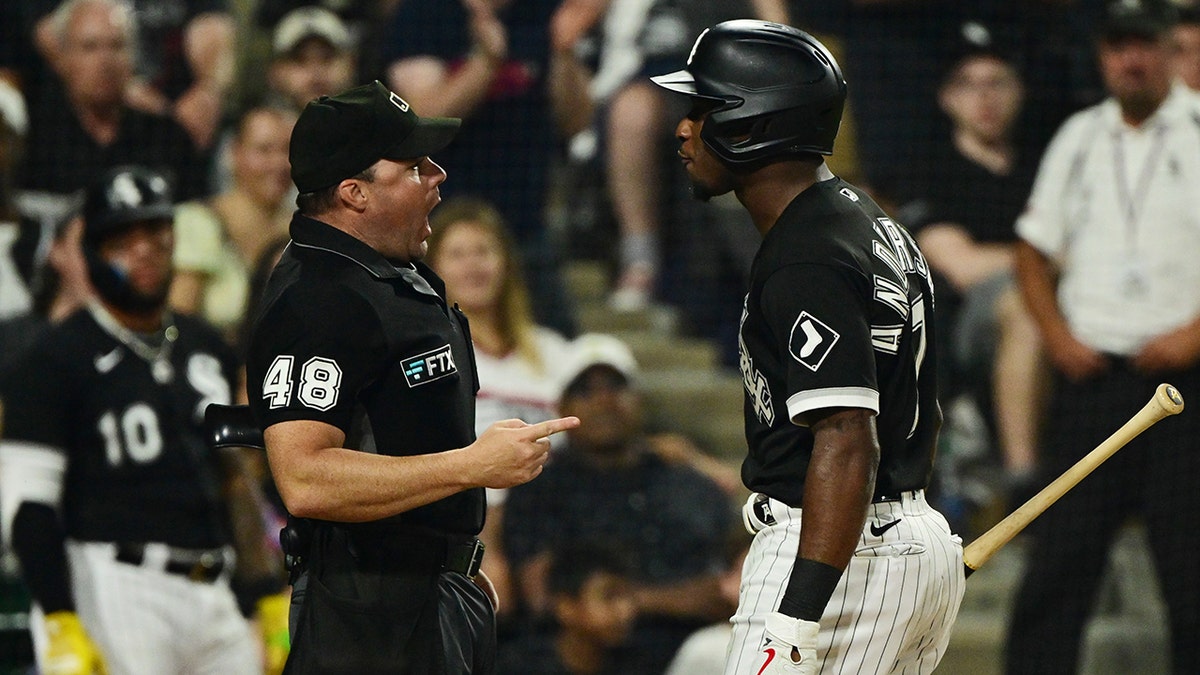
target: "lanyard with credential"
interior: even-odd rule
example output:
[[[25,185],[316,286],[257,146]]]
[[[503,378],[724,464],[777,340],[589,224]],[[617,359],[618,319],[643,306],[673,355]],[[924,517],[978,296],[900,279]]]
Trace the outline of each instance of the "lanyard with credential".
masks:
[[[1146,274],[1138,249],[1137,226],[1165,142],[1166,125],[1160,123],[1156,127],[1152,146],[1145,156],[1132,192],[1127,178],[1123,132],[1116,133],[1113,140],[1114,156],[1118,199],[1121,204],[1125,222],[1126,238],[1123,284],[1125,292],[1131,296],[1142,296],[1146,290]]]

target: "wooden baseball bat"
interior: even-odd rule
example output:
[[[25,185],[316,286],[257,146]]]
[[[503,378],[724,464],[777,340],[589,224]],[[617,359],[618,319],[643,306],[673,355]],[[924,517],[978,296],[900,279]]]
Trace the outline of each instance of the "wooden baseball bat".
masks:
[[[989,560],[996,552],[1049,507],[1100,465],[1134,438],[1165,417],[1180,413],[1184,407],[1183,398],[1175,387],[1165,383],[1159,385],[1150,401],[1126,423],[1099,445],[1061,475],[1018,508],[975,540],[965,547],[963,557],[967,577]]]

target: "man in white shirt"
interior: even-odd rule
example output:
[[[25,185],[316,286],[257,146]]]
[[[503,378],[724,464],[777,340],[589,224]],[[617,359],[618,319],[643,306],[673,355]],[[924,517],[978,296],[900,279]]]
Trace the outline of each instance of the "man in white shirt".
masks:
[[[1095,446],[1149,399],[1158,382],[1170,382],[1186,392],[1200,389],[1200,98],[1172,78],[1170,30],[1176,15],[1168,0],[1109,0],[1098,40],[1099,62],[1109,98],[1073,116],[1061,128],[1045,154],[1025,212],[1018,221],[1017,271],[1024,297],[1037,322],[1057,377],[1043,444],[1047,477],[1056,475]],[[1200,651],[1194,638],[1200,631],[1200,529],[1178,523],[1180,516],[1200,510],[1200,427],[1194,414],[1149,430],[1054,505],[1034,527],[1027,572],[1012,615],[1007,652],[1009,674],[1077,672],[1081,632],[1091,611],[1115,531],[1134,513],[1144,517],[1169,614],[1174,672],[1200,672]]]

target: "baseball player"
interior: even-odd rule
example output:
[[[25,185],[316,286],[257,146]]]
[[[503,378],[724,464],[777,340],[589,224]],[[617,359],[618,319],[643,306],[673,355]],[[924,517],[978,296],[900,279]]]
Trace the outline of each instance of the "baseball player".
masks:
[[[99,299],[50,329],[22,360],[0,377],[5,414],[0,449],[3,530],[15,550],[37,606],[35,639],[41,672],[70,675],[105,671],[112,674],[187,673],[261,673],[256,646],[229,584],[234,561],[227,515],[244,513],[222,499],[223,473],[233,466],[229,458],[212,456],[206,449],[200,420],[209,402],[229,403],[235,370],[234,357],[216,333],[199,321],[165,311],[173,245],[171,193],[163,175],[140,167],[120,167],[106,172],[85,194],[82,249]]]
[[[745,421],[749,452],[742,468],[743,482],[754,492],[743,510],[747,527],[756,534],[745,562],[726,674],[931,672],[944,652],[964,588],[961,541],[925,499],[941,416],[936,398],[933,295],[928,267],[909,232],[888,217],[864,192],[829,173],[821,156],[831,154],[847,89],[839,67],[825,47],[806,32],[774,23],[737,19],[701,32],[683,70],[652,79],[662,87],[690,96],[693,107],[676,128],[682,161],[699,199],[734,191],[762,235],[741,319],[738,356],[745,387]]]

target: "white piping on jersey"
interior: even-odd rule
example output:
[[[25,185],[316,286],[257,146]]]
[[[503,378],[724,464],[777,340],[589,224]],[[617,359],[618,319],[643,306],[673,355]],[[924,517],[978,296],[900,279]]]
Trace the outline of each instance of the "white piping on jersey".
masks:
[[[808,411],[833,407],[844,407],[868,409],[877,414],[879,413],[879,392],[866,387],[831,387],[822,389],[808,390],[794,394],[787,399],[786,404],[790,420],[799,426],[807,426],[798,420]]]
[[[12,522],[22,502],[32,502],[45,504],[57,509],[61,506],[63,479],[67,466],[67,458],[64,450],[50,445],[26,441],[2,440],[0,444],[0,530],[3,534],[5,548],[11,544]]]
[[[409,269],[393,266],[396,272],[418,292],[441,298],[428,282],[416,271],[415,267]],[[292,243],[299,247],[322,251],[348,259],[364,269],[375,278],[382,278],[379,272],[351,255],[330,248],[299,242],[292,239]]]
[[[370,267],[352,256],[333,249],[300,242],[293,239],[291,243],[299,247],[322,251],[340,256],[353,262],[369,272],[373,277],[379,277],[378,273]]]

